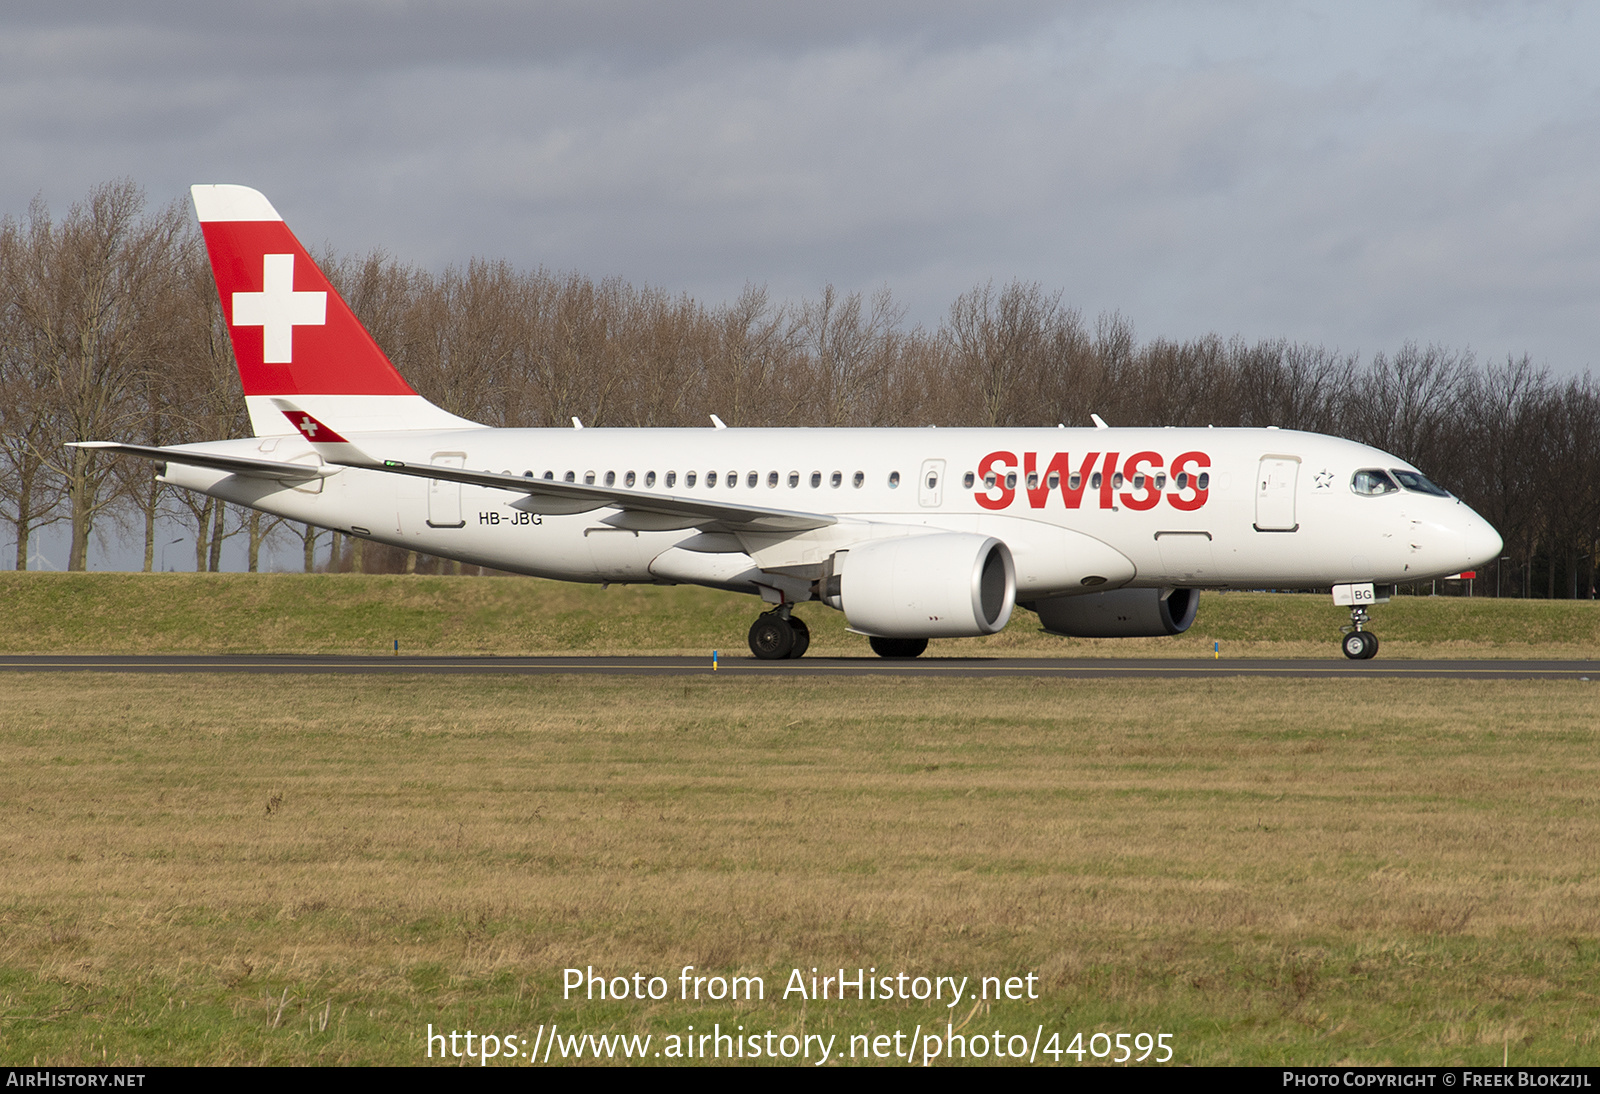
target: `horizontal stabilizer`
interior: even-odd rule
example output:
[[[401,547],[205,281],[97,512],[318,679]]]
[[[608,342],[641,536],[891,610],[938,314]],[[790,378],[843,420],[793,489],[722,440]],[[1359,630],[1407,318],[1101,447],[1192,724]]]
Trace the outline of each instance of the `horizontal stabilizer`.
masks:
[[[69,443],[69,447],[98,449],[166,463],[176,463],[225,471],[239,476],[285,481],[303,481],[332,476],[342,470],[340,465],[320,464],[315,465],[221,455],[179,447],[158,447],[98,441]]]

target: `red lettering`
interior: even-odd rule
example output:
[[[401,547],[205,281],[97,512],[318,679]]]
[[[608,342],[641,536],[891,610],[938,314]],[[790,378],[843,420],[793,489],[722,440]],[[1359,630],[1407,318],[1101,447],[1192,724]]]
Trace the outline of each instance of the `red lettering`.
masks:
[[[986,455],[980,462],[978,468],[978,485],[982,488],[973,495],[981,507],[991,510],[1001,510],[1012,504],[1015,496],[1015,490],[1005,486],[1005,470],[1016,466],[1017,461],[1014,453],[1001,451]],[[988,476],[998,463],[1000,470],[993,470],[995,484],[992,488],[986,485]],[[990,496],[992,491],[999,491],[999,498],[994,498]]]
[[[1076,509],[1080,507],[1085,486],[1089,479],[1093,465],[1099,457],[1099,453],[1092,452],[1085,455],[1078,470],[1075,475],[1066,473],[1065,454],[1061,454],[1064,464],[1060,488],[1065,506],[1070,509]],[[1071,484],[1075,477],[1076,485]],[[1052,470],[1056,462],[1052,461]]]
[[[1045,508],[1052,488],[1050,477],[1056,475],[1066,508],[1078,508],[1081,503],[1084,482],[1099,454],[1091,453],[1085,458],[1079,473],[1076,487],[1072,487],[1072,477],[1069,453],[1057,452],[1052,458],[1042,478],[1036,478],[1036,467],[1037,455],[1033,453],[1024,453],[1024,470],[1028,483],[1027,491],[1030,506],[1036,509]]]
[[[1196,511],[1206,503],[1209,491],[1199,486],[1199,472],[1190,468],[1207,468],[1211,466],[1209,456],[1202,452],[1186,452],[1175,458],[1171,465],[1172,477],[1175,484],[1180,475],[1187,476],[1185,483],[1178,491],[1167,494],[1168,501],[1174,508],[1184,511]],[[1183,495],[1184,490],[1191,491],[1193,496],[1186,499]]]
[[[1119,464],[1120,453],[1113,452],[1106,455],[1102,470],[1102,480],[1100,486],[1100,507],[1104,509],[1112,508],[1115,477]]]
[[[1131,455],[1125,465],[1123,473],[1125,482],[1143,493],[1124,492],[1119,495],[1122,504],[1130,509],[1141,511],[1151,509],[1159,502],[1161,495],[1155,484],[1154,470],[1163,467],[1162,458],[1157,452],[1147,451]],[[1138,481],[1141,475],[1143,479],[1142,487]]]
[[[1121,461],[1120,453],[1085,452],[1074,472],[1069,452],[1054,452],[1041,477],[1038,468],[1039,453],[1023,452],[1020,469],[1030,508],[1046,509],[1052,490],[1059,488],[1065,509],[1080,509],[1086,487],[1097,489],[1101,508],[1113,508],[1115,502],[1133,511],[1149,511],[1159,504],[1162,496],[1157,481],[1165,460],[1159,452],[1141,451]],[[1016,502],[1018,463],[1016,454],[999,450],[987,455],[979,462],[979,488],[974,496],[983,509],[1002,510]],[[1210,491],[1200,485],[1201,472],[1211,466],[1207,453],[1186,452],[1177,457],[1170,466],[1170,477],[1175,490],[1165,496],[1174,509],[1195,511],[1205,505]]]

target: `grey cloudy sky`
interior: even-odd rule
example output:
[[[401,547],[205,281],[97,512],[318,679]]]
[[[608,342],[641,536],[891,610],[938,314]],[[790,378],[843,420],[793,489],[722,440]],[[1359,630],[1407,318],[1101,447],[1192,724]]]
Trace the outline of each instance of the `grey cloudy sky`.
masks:
[[[783,300],[814,294],[825,282],[864,291],[888,284],[916,322],[937,324],[956,295],[986,280],[1037,279],[1087,315],[1120,308],[1144,338],[1218,333],[1312,341],[1367,355],[1411,339],[1473,349],[1484,359],[1525,351],[1560,374],[1596,365],[1600,262],[1600,5],[1569,3],[1013,3],[942,2],[674,3],[346,0],[252,5],[57,1],[6,4],[0,20],[0,213],[21,214],[36,193],[60,210],[100,181],[129,175],[158,203],[184,194],[190,182],[241,182],[264,190],[305,242],[354,252],[376,248],[436,268],[478,255],[659,285],[718,303],[755,281]]]

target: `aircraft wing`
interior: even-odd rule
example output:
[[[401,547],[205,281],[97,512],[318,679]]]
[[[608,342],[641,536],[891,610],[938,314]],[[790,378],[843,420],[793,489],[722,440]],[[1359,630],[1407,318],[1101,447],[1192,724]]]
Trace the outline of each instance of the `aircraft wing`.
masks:
[[[215,454],[174,447],[158,447],[98,441],[68,443],[69,447],[97,449],[163,462],[172,462],[220,470],[247,477],[297,481],[330,477],[342,468],[325,464],[312,465]]]
[[[348,464],[392,473],[523,493],[549,505],[528,504],[524,507],[549,513],[574,513],[610,506],[624,511],[607,522],[619,527],[646,530],[698,527],[706,531],[797,532],[829,526],[839,522],[833,516],[624,489],[433,465],[388,460]]]

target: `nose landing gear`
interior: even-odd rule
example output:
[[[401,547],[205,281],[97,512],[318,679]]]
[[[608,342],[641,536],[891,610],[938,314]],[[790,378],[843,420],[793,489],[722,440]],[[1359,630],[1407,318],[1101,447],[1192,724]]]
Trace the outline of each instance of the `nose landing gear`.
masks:
[[[810,644],[809,630],[802,619],[792,616],[789,605],[785,604],[759,616],[750,629],[748,638],[751,651],[758,659],[773,660],[797,658],[803,656]]]
[[[1379,638],[1371,632],[1362,629],[1369,619],[1368,612],[1364,606],[1351,606],[1351,625],[1340,629],[1345,633],[1341,643],[1342,651],[1347,658],[1354,660],[1372,659],[1379,650]]]

